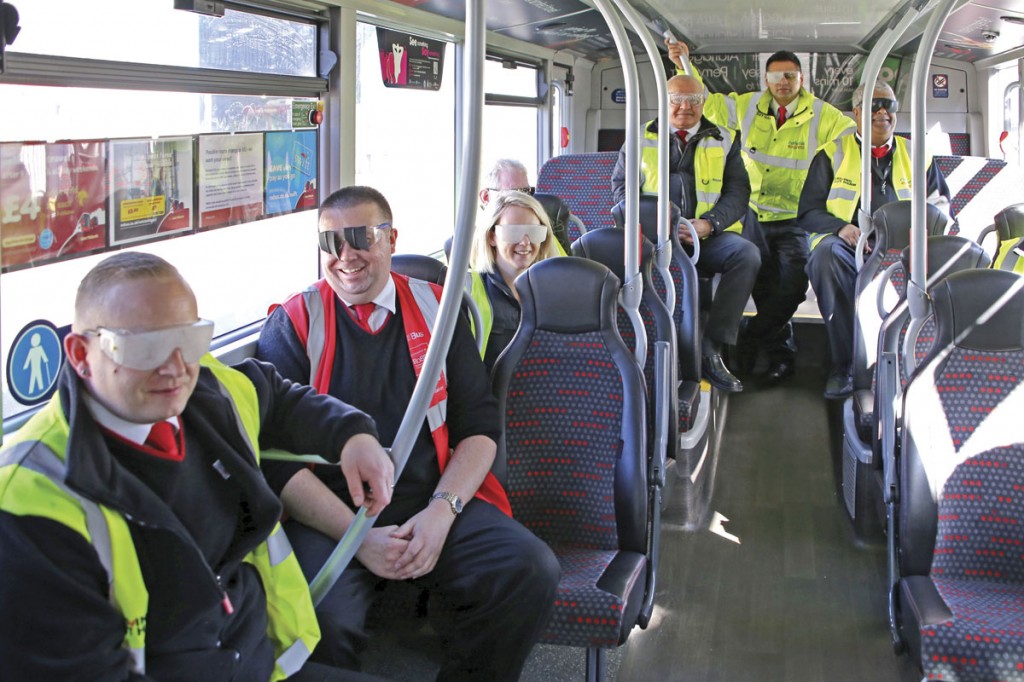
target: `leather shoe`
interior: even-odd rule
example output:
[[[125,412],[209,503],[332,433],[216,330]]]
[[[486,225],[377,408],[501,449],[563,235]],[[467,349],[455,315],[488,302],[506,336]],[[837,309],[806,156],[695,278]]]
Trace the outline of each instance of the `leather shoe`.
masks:
[[[720,354],[715,353],[704,355],[702,359],[702,376],[713,385],[724,391],[731,393],[741,392],[743,389],[742,383],[731,373],[725,365]]]
[[[849,369],[843,368],[834,368],[828,379],[824,393],[825,398],[831,400],[843,399],[853,394],[853,382],[852,375]]]
[[[765,385],[776,385],[795,373],[795,368],[791,361],[780,361],[778,362],[773,362],[769,368],[764,378]]]

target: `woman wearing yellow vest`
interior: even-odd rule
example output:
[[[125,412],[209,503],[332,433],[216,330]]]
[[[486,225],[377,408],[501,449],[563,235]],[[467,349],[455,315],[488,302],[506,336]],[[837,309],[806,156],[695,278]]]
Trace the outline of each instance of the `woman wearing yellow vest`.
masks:
[[[481,314],[483,329],[475,332],[483,335],[482,356],[488,371],[511,340],[518,328],[521,312],[514,280],[534,263],[561,254],[547,214],[539,202],[528,194],[517,191],[508,191],[491,197],[482,222],[475,233],[470,265],[473,271],[467,283],[471,295]]]
[[[394,469],[375,437],[374,422],[353,407],[283,380],[270,366],[250,360],[232,370],[207,355],[214,324],[198,318],[195,296],[173,266],[153,255],[124,252],[104,260],[87,275],[79,287],[72,330],[65,340],[66,360],[56,393],[47,405],[7,441],[0,453],[0,604],[0,678],[15,680],[206,680],[359,679],[306,662],[320,636],[307,585],[279,523],[281,506],[257,467],[260,443],[341,460],[349,483],[374,515],[388,503]],[[374,500],[362,498],[363,482],[380,492]]]
[[[815,292],[829,341],[832,367],[824,394],[827,399],[841,399],[851,394],[853,389],[852,373],[856,270],[854,250],[860,237],[857,214],[860,200],[861,154],[862,143],[860,126],[864,89],[862,84],[853,94],[853,111],[858,133],[843,136],[817,153],[813,161],[800,200],[798,222],[808,233],[811,250],[807,271]],[[890,86],[880,81],[874,89],[870,105],[872,112],[871,146],[872,166],[871,206],[872,212],[888,202],[911,199],[911,159],[906,139],[894,136],[898,103]],[[939,168],[931,162],[927,176],[929,202],[948,206],[950,193]]]

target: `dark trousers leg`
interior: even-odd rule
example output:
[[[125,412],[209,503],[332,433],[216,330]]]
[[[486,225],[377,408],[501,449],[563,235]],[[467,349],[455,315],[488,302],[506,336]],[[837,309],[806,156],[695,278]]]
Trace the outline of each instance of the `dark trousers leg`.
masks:
[[[704,332],[705,336],[721,344],[735,345],[743,311],[750,296],[760,267],[761,257],[756,246],[735,232],[724,232],[703,240],[701,244],[698,270],[704,273],[720,273],[721,277],[713,300]]]
[[[317,662],[351,670],[359,670],[361,666],[360,657],[366,646],[368,637],[365,627],[366,615],[376,595],[376,586],[384,582],[354,560],[345,570],[331,590],[326,594],[316,610],[321,632],[321,640],[313,653],[312,659]],[[304,574],[309,582],[313,579],[337,544],[334,540],[294,520],[288,520],[284,527]]]
[[[808,262],[807,273],[816,295],[820,312],[825,323],[833,366],[849,368],[853,358],[853,348],[856,272],[854,249],[837,236],[829,235],[814,247]]]
[[[512,682],[518,679],[529,653],[544,630],[552,612],[560,573],[558,561],[548,546],[520,524],[485,502],[474,500],[467,504],[452,528],[435,570],[415,582],[430,589],[430,617],[443,642],[444,662],[438,679],[445,682],[467,680]]]
[[[800,304],[805,300],[808,278],[805,270],[808,258],[808,248],[806,232],[791,220],[760,223],[770,252],[769,262],[763,262],[752,292],[758,313],[748,323],[745,332],[752,339],[758,340],[772,363],[793,361],[796,349],[790,320]]]

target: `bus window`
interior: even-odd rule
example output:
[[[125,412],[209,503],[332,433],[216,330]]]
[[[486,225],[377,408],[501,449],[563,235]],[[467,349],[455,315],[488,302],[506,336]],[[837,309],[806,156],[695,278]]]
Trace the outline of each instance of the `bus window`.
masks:
[[[238,13],[215,26],[205,17],[174,10],[165,0],[107,3],[104,13],[72,0],[22,4],[18,51],[35,56],[17,84],[0,84],[3,124],[0,136],[0,215],[3,259],[0,335],[4,419],[31,408],[38,382],[16,401],[8,379],[23,363],[11,349],[20,332],[39,319],[61,331],[72,322],[75,286],[89,269],[113,251],[126,248],[154,253],[175,264],[196,292],[201,316],[213,320],[218,337],[264,318],[269,305],[304,287],[318,275],[315,209],[318,180],[318,132],[309,126],[293,137],[302,158],[282,150],[293,136],[264,137],[264,132],[293,129],[293,104],[309,105],[319,98],[326,82],[315,78],[316,24]],[[252,132],[244,174],[245,202],[234,202],[225,219],[200,231],[198,213],[213,199],[196,180],[206,133]],[[279,156],[303,173],[294,202],[265,203],[265,173]],[[47,386],[60,365],[55,356],[43,367]],[[123,217],[126,204],[143,213],[137,222]],[[128,16],[133,27],[160,25],[161,31],[125,30]],[[236,70],[227,81],[218,73],[230,60]],[[61,73],[66,68],[76,74],[71,88]],[[216,179],[206,186],[221,190],[229,181]],[[225,141],[242,139],[220,135],[219,147],[227,154]],[[232,94],[216,94],[219,82]]]
[[[373,186],[386,196],[392,208],[398,233],[397,250],[402,253],[430,253],[439,251],[454,229],[455,119],[455,71],[451,45],[446,49],[440,89],[436,91],[398,87],[386,87],[383,81],[376,26],[359,22],[357,29],[357,64],[358,84],[356,94],[356,183]]]
[[[1019,134],[1020,112],[1020,81],[1007,85],[1003,98],[1003,126],[1002,130],[1007,132],[1006,139],[1001,142],[1002,151],[1007,161],[1019,162],[1018,153],[1020,139]]]
[[[537,67],[508,59],[487,58],[484,65],[484,86],[486,97],[483,115],[483,132],[481,154],[481,173],[486,174],[496,159],[511,158],[522,162],[529,171],[531,182],[535,182],[538,169],[538,134],[539,108],[542,103],[537,94],[539,73]]]

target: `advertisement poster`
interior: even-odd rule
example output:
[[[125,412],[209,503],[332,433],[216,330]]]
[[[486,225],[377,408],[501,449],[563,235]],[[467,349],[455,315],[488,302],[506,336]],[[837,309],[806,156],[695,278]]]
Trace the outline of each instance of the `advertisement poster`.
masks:
[[[843,111],[852,111],[852,93],[859,86],[867,55],[831,53],[816,53],[811,56],[811,65],[812,83],[804,83],[815,95]],[[886,82],[896,90],[896,80],[898,76],[901,60],[897,57],[887,57],[879,71],[879,79]]]
[[[741,93],[759,91],[764,88],[757,54],[709,54],[707,55],[691,55],[691,64],[700,74],[708,90],[713,93]]]
[[[263,135],[258,133],[228,135],[204,135],[199,138],[198,190],[199,194],[199,229],[206,229],[256,220],[263,216],[264,170]]]
[[[192,212],[193,194],[193,146],[191,137],[180,138],[121,140],[111,140],[110,184],[113,189],[111,243],[118,245],[190,230],[194,227]]]
[[[0,241],[3,269],[36,264],[58,258],[106,247],[107,214],[106,151],[104,142],[93,140],[51,144],[33,143],[0,143]]]
[[[315,130],[267,132],[265,136],[266,168],[266,215],[276,215],[316,208],[318,204],[317,195],[317,134]]]
[[[446,43],[442,41],[418,37],[409,34],[377,27],[377,37],[383,83],[387,87],[393,87],[432,90],[439,90],[441,83]]]

